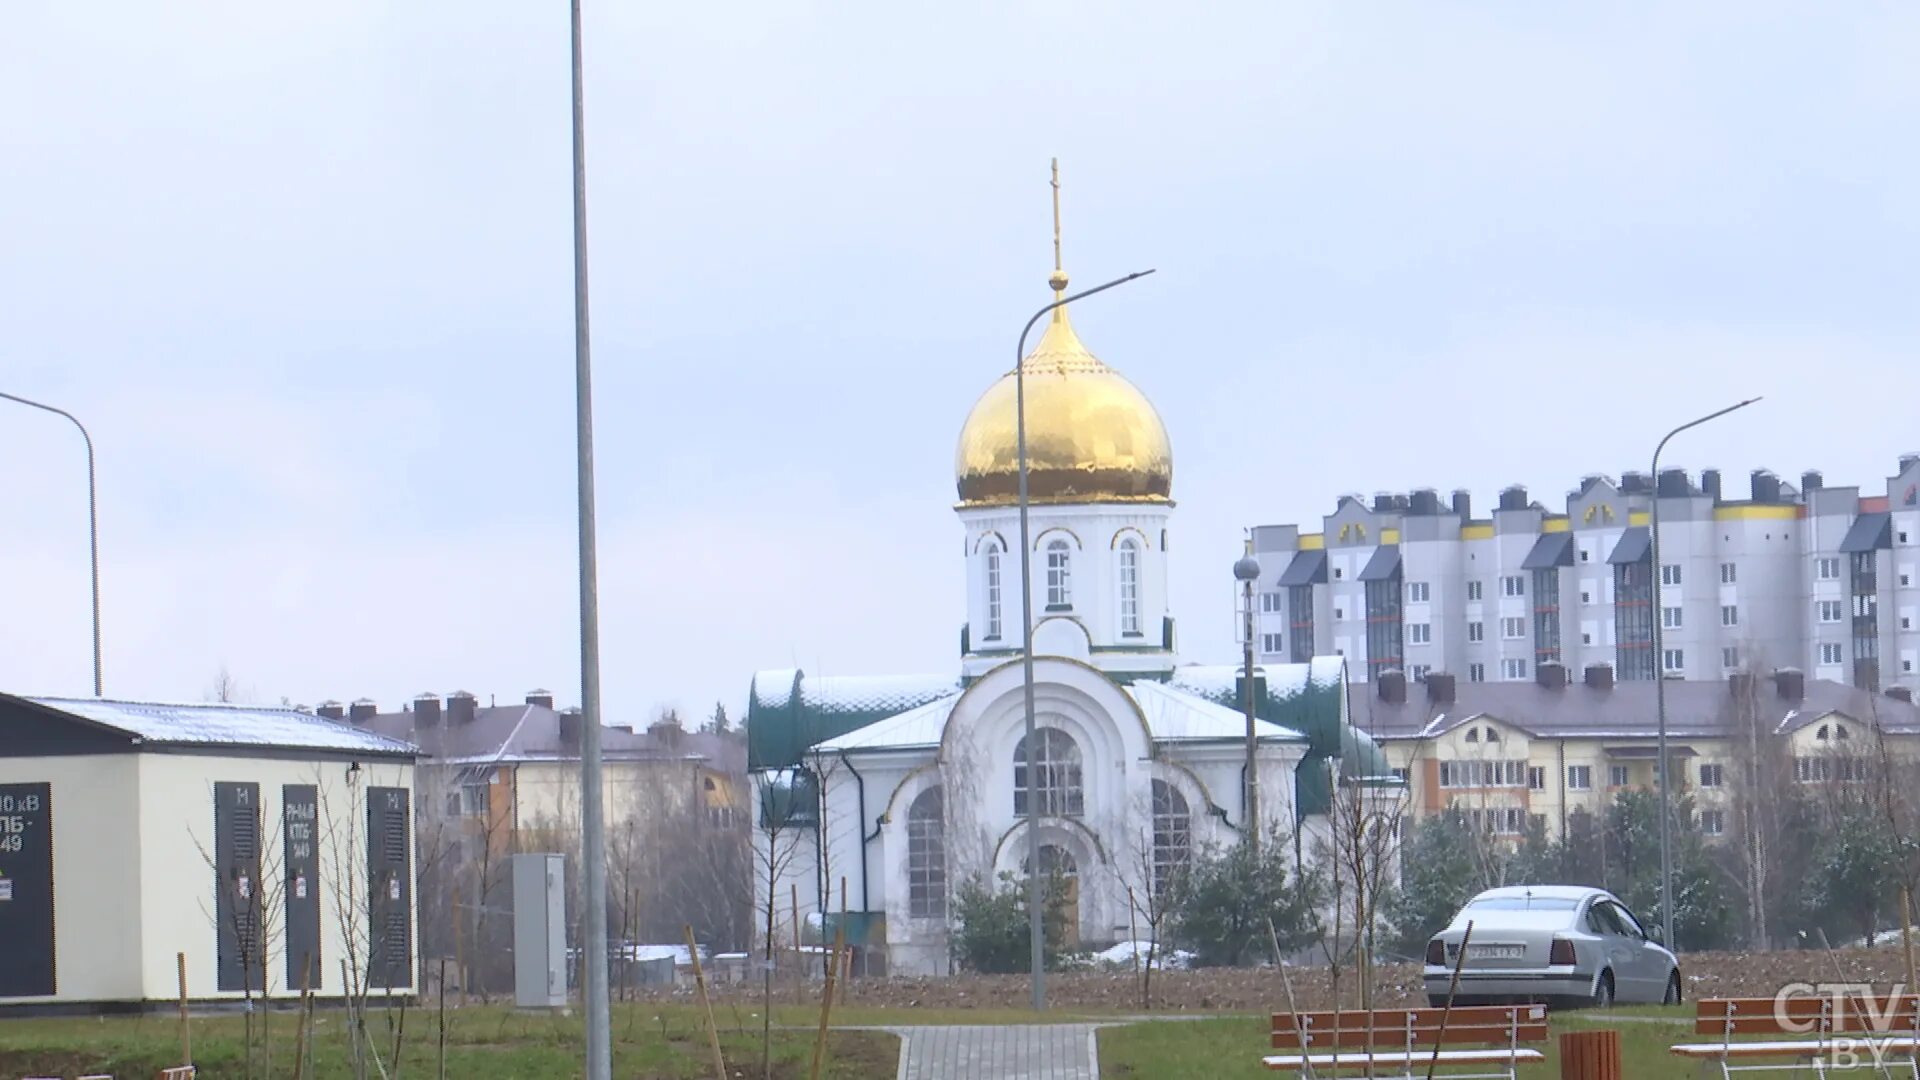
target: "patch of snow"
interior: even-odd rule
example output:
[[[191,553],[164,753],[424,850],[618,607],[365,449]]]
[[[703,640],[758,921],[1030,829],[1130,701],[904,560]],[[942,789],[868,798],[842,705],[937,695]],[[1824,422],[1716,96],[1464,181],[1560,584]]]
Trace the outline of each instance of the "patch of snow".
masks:
[[[1243,714],[1187,692],[1155,682],[1139,681],[1126,688],[1126,692],[1139,704],[1155,739],[1169,741],[1232,738],[1245,736],[1245,718]],[[1256,720],[1256,732],[1260,738],[1300,740],[1305,737],[1295,730],[1262,720]]]
[[[1151,962],[1151,966],[1160,970],[1184,970],[1190,966],[1194,958],[1192,953],[1171,948],[1164,943],[1155,944],[1145,941],[1124,941],[1096,954],[1094,958],[1103,965],[1131,970],[1136,966],[1136,958],[1141,967]]]
[[[754,703],[763,709],[778,709],[787,707],[791,702],[796,678],[799,674],[798,669],[775,669],[756,673],[751,684],[751,692]]]
[[[900,749],[938,746],[942,740],[947,719],[959,698],[958,692],[816,745],[815,749],[822,751],[892,749]]]
[[[415,745],[291,708],[200,703],[187,704],[45,697],[31,697],[24,700],[124,732],[147,743],[240,746],[339,751],[412,756],[420,753]]]

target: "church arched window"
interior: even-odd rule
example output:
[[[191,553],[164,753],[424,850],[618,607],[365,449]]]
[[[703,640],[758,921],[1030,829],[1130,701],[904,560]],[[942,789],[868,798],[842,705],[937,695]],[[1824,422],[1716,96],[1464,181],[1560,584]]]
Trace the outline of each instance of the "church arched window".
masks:
[[[944,845],[944,809],[943,788],[934,785],[922,792],[910,805],[907,817],[908,843],[908,884],[910,916],[916,918],[944,918],[946,914],[946,867]]]
[[[1133,537],[1122,539],[1118,552],[1118,593],[1121,633],[1128,635],[1137,635],[1141,634],[1139,544]]]
[[[998,640],[1002,634],[1002,553],[998,542],[988,542],[985,555],[986,601],[986,640]]]
[[[1152,859],[1153,887],[1156,895],[1163,896],[1181,870],[1188,864],[1192,852],[1191,822],[1188,801],[1176,787],[1156,778],[1152,783],[1152,809],[1153,843]]]
[[[1071,547],[1065,539],[1055,539],[1048,544],[1046,551],[1046,563],[1047,605],[1050,610],[1070,608],[1072,603],[1071,578]]]
[[[1076,816],[1085,813],[1080,750],[1071,735],[1057,728],[1040,728],[1034,733],[1033,746],[1024,737],[1014,751],[1014,792],[1015,814],[1027,814],[1029,778],[1033,788],[1037,815]]]

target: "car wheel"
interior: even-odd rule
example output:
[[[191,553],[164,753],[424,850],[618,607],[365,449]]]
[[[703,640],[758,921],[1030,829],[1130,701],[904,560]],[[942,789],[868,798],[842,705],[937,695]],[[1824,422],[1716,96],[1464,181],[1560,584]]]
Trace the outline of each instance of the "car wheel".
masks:
[[[1604,970],[1597,978],[1590,1003],[1593,1007],[1604,1009],[1609,1008],[1613,1005],[1615,988],[1612,973]]]
[[[1682,1000],[1682,989],[1680,976],[1677,969],[1670,973],[1663,1001],[1664,1005],[1679,1005]]]

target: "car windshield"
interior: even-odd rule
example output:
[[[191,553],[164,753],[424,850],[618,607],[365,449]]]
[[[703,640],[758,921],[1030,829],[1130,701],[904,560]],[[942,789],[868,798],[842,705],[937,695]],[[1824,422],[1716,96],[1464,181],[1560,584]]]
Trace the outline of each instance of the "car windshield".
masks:
[[[1580,902],[1576,899],[1553,897],[1521,897],[1496,897],[1476,899],[1467,904],[1469,908],[1484,910],[1551,910],[1570,911],[1575,909]]]

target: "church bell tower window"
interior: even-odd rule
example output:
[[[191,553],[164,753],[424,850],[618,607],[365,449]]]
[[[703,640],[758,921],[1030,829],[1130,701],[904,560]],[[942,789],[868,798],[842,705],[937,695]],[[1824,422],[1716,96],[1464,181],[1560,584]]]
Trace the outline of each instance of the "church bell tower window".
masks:
[[[1048,544],[1046,554],[1047,610],[1069,610],[1072,605],[1071,576],[1071,546],[1063,539],[1055,539]]]
[[[1121,631],[1124,635],[1137,636],[1141,634],[1139,591],[1139,545],[1133,538],[1124,539],[1119,548],[1119,600]]]
[[[997,543],[988,543],[985,556],[986,596],[986,640],[998,640],[1002,633],[1002,579],[1001,552]]]

